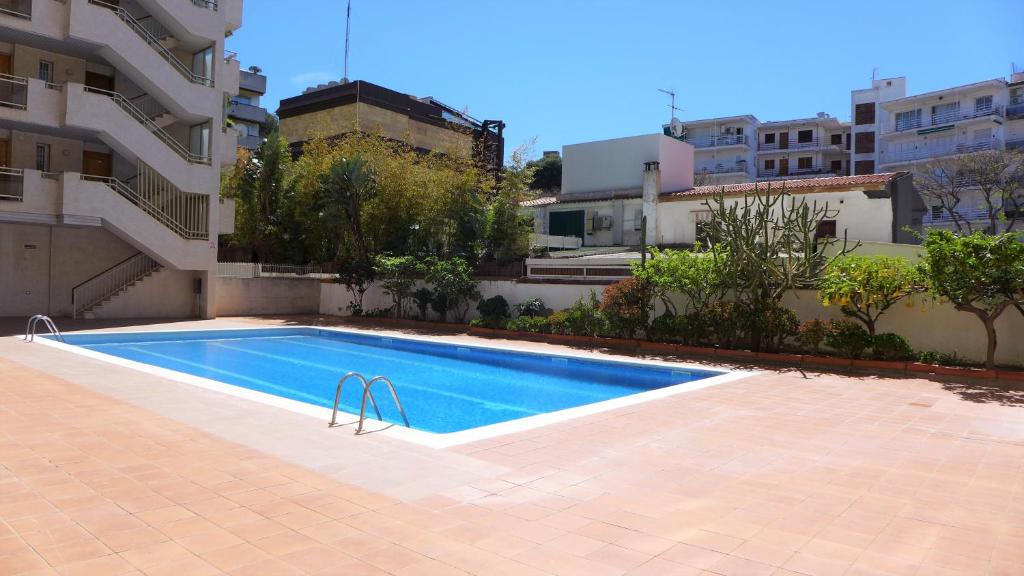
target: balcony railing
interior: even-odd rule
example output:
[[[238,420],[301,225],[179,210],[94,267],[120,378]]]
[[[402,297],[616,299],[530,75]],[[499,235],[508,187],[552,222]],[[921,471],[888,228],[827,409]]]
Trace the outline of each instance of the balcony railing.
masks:
[[[921,117],[906,121],[893,121],[884,132],[891,133],[909,131],[928,127],[944,125],[962,121],[993,116],[1004,117],[1004,108],[998,104],[968,111],[954,110],[937,114],[926,115],[930,123],[924,124],[925,117],[922,113]]]
[[[1006,108],[1006,118],[1012,120],[1022,118],[1024,118],[1024,103],[1020,103],[1018,104],[1012,105]]]
[[[1002,141],[998,139],[991,139],[983,142],[971,143],[958,143],[951,146],[931,147],[925,147],[895,151],[890,150],[880,158],[880,164],[890,164],[900,162],[907,162],[975,152],[987,150],[1002,149]]]
[[[190,0],[195,6],[207,9],[214,11],[218,11],[218,3],[214,0]]]
[[[762,142],[758,144],[758,151],[771,151],[792,150],[811,149],[825,147],[832,147],[841,148],[843,143],[834,144],[829,140],[823,139],[818,137],[814,137],[809,140],[803,141],[798,141],[790,139],[784,148],[778,140],[772,143],[766,143]]]
[[[1005,146],[1006,150],[1019,150],[1024,149],[1024,138],[1020,138],[1022,139],[1007,140]]]
[[[922,220],[923,224],[928,225],[945,225],[952,224],[957,221],[968,221],[973,222],[989,220],[989,210],[982,208],[969,209],[967,208],[953,209],[956,214],[956,219],[945,209],[938,213],[931,211],[925,214]]]
[[[26,78],[4,74],[0,74],[0,106],[23,110],[27,109],[28,79]]]
[[[740,173],[747,173],[747,164],[731,164],[727,165],[719,164],[712,167],[702,167],[694,171],[698,174],[717,174]]]
[[[24,175],[23,170],[5,167],[0,167],[0,201],[22,201],[24,194]]]
[[[181,237],[190,240],[209,240],[209,195],[185,192],[163,182],[157,182],[147,179],[142,183],[131,185],[115,178],[86,175],[82,174],[81,179],[105,184],[133,204]]]
[[[4,15],[22,19],[31,20],[32,16],[32,0],[0,0],[0,15]]]
[[[228,109],[228,117],[235,118],[246,121],[261,123],[265,122],[267,117],[267,110],[261,107],[239,102],[231,102]]]
[[[696,148],[720,147],[739,145],[748,145],[748,139],[747,135],[738,135],[729,134],[725,135],[708,136],[689,138],[684,140]]]
[[[820,167],[788,169],[784,174],[778,169],[758,169],[758,178],[776,178],[780,179],[791,178],[799,178],[815,176],[819,177],[848,175],[848,170],[844,169],[834,169]]]

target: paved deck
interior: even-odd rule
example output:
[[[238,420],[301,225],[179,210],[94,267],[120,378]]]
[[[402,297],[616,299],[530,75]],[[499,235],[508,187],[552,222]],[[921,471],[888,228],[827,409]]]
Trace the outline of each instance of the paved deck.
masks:
[[[0,574],[137,574],[542,575],[1001,575],[1024,575],[1024,401],[1019,390],[916,379],[892,379],[769,371],[740,381],[447,450],[433,450],[377,434],[357,437],[312,418],[8,338],[0,338]],[[255,322],[241,319],[175,324],[179,327],[224,327]],[[476,340],[472,337],[437,335],[438,339]]]

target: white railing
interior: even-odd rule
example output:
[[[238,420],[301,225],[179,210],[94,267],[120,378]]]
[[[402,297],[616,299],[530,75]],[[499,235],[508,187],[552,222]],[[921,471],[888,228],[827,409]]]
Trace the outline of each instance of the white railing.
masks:
[[[27,78],[0,73],[0,106],[5,107],[23,110],[27,109],[28,82]]]
[[[140,162],[140,174],[134,187],[115,178],[85,175],[80,175],[83,180],[103,183],[182,238],[190,240],[209,240],[209,196],[202,194],[183,192],[171,184]]]
[[[991,139],[983,142],[971,143],[958,143],[951,146],[925,147],[895,151],[891,150],[880,157],[880,164],[914,161],[975,152],[1002,148],[1002,141],[998,139]]]
[[[954,209],[956,219],[944,208],[940,213],[928,212],[923,218],[922,223],[926,225],[951,225],[958,221],[968,221],[975,222],[988,220],[990,215],[988,209],[978,208],[971,209],[963,208]]]
[[[149,119],[154,119],[169,112],[161,103],[152,96],[148,94],[143,94],[129,99],[129,102]]]
[[[326,266],[314,264],[298,265],[244,262],[218,262],[218,276],[236,278],[289,277],[328,278],[336,275],[330,266]]]
[[[22,169],[0,167],[0,200],[13,201],[23,201],[24,197],[24,174]]]
[[[1004,108],[1000,105],[992,105],[965,111],[955,109],[939,113],[918,116],[900,121],[894,120],[889,123],[885,129],[885,133],[895,133],[955,123],[961,121],[992,116],[1004,117]],[[928,118],[929,122],[925,123],[924,118]]]
[[[74,287],[72,291],[72,315],[75,319],[80,314],[89,310],[128,288],[143,278],[160,269],[161,265],[146,254],[139,252]]]
[[[728,134],[726,135],[704,136],[685,139],[685,141],[696,148],[719,147],[737,145],[748,145],[748,140],[747,135],[738,135]]]
[[[0,15],[6,15],[21,19],[31,20],[32,16],[32,0],[0,0]]]
[[[176,153],[190,163],[210,165],[212,157],[193,153],[181,143],[175,139],[158,125],[142,110],[125,97],[119,93],[83,85],[84,91],[101,95],[108,97],[135,120],[142,124]]]
[[[747,173],[747,164],[743,164],[718,164],[712,167],[702,167],[695,171],[695,174],[717,174],[740,173]]]
[[[573,250],[582,247],[582,239],[575,236],[560,236],[535,233],[530,233],[530,242],[532,246],[552,249],[568,249]]]
[[[123,7],[99,0],[87,0],[92,4],[111,10],[140,37],[155,50],[174,68],[190,82],[212,87],[214,83],[213,79],[197,74],[190,68],[182,62],[151,33],[145,25],[141,23],[126,11]]]
[[[819,166],[815,166],[810,168],[804,168],[788,169],[785,173],[781,173],[781,169],[760,169],[757,174],[759,178],[767,178],[765,179],[778,178],[782,179],[789,178],[799,178],[811,176],[819,176],[824,177],[828,176],[847,175],[847,171],[842,169],[836,169],[826,168]]]

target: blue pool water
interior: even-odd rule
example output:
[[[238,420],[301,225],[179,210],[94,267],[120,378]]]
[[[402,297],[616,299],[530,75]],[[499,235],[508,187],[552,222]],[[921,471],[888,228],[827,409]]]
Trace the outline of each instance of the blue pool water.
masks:
[[[308,328],[275,328],[269,329],[131,333],[74,334],[65,336],[67,343],[111,355],[328,408],[332,406],[338,378],[350,370],[367,376],[384,375],[393,381],[412,427],[427,432],[448,433],[588,404],[714,376],[721,372],[579,359]],[[399,424],[403,422],[384,385],[373,390],[384,420]],[[344,386],[341,409],[358,414],[361,388],[354,379]]]

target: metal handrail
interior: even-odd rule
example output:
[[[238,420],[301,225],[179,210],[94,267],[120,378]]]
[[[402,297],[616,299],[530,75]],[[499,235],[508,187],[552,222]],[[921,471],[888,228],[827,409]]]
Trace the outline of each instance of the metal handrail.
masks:
[[[26,333],[24,339],[25,342],[33,342],[36,334],[35,332],[38,322],[42,321],[44,325],[59,342],[65,342],[64,338],[56,326],[52,319],[45,315],[38,314],[31,317],[28,322],[26,328]]]
[[[367,389],[367,381],[364,376],[356,372],[352,371],[347,373],[338,380],[333,408],[332,418],[328,427],[335,427],[337,424],[337,414],[344,382],[350,378],[357,378],[362,384],[365,396]],[[381,419],[381,415],[378,407],[371,393],[370,398],[379,419]]]
[[[182,62],[154,36],[149,30],[122,7],[100,0],[87,0],[92,4],[103,7],[112,11],[127,25],[148,44],[158,52],[164,59],[190,82],[212,87],[214,83],[213,79],[197,74]]]
[[[891,150],[889,155],[883,155],[880,159],[880,163],[886,163],[905,162],[963,154],[968,154],[980,151],[1002,148],[1002,142],[998,139],[992,139],[987,141],[972,143],[957,143],[951,146],[944,146],[936,148],[930,148],[926,147],[895,152]]]
[[[377,382],[383,382],[387,385],[403,419],[405,426],[409,428],[409,422],[403,407],[399,399],[393,384],[389,379],[383,376],[376,376],[367,383],[365,388],[361,404],[359,419],[357,427],[356,434],[360,434],[363,429],[363,425],[365,418],[365,414],[366,400],[367,396],[370,392],[372,385]]]
[[[2,73],[0,73],[0,106],[23,110],[27,110],[28,88],[28,78]]]
[[[10,201],[23,201],[24,197],[24,171],[20,169],[0,167],[0,199]],[[11,189],[7,188],[9,183]]]
[[[112,296],[120,292],[135,282],[160,268],[160,264],[148,255],[139,251],[134,255],[97,274],[72,288],[72,319],[77,318],[78,314],[88,310]]]
[[[744,134],[719,134],[721,135],[706,136],[687,138],[684,141],[691,144],[696,148],[719,147],[737,145],[748,145],[748,137]]]
[[[140,109],[127,98],[118,92],[87,86],[82,86],[85,92],[94,93],[105,96],[114,101],[117,105],[134,119],[145,126],[148,130],[167,145],[182,158],[191,163],[209,165],[212,157],[193,153],[152,120],[144,111]]]
[[[162,208],[158,206],[127,184],[115,178],[82,174],[81,179],[87,181],[102,182],[165,226],[183,238],[190,240],[205,240],[209,238],[208,229],[194,230],[179,222]],[[176,195],[199,198],[201,200],[209,198],[205,195],[177,191]],[[200,218],[199,223],[206,224],[204,219]]]

